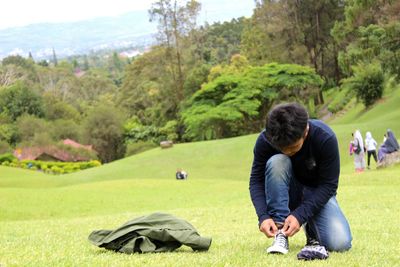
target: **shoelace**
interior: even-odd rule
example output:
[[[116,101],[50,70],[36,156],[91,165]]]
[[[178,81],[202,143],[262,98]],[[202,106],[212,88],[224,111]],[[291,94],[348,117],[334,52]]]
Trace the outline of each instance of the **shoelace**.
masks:
[[[275,237],[274,244],[275,245],[282,246],[280,247],[285,247],[287,246],[287,242],[286,237],[279,229],[279,231]]]

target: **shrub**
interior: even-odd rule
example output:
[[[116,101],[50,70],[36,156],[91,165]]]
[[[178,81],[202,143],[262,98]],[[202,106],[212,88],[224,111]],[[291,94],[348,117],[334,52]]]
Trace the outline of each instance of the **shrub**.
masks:
[[[177,130],[178,128],[178,122],[175,120],[170,120],[172,121],[168,121],[161,129],[160,127],[160,134],[165,136],[166,138],[166,140],[176,141],[178,138]]]
[[[93,160],[85,162],[50,162],[31,160],[24,160],[19,162],[15,160],[10,163],[1,164],[5,166],[18,167],[33,170],[40,170],[46,173],[55,174],[61,174],[75,172],[77,171],[99,166],[102,164],[97,160]]]
[[[12,163],[10,162],[16,161],[17,158],[12,154],[10,153],[7,153],[0,155],[0,164],[4,163],[2,162],[7,162]]]
[[[357,98],[363,102],[366,107],[368,107],[375,103],[375,101],[381,98],[383,93],[384,79],[384,75],[381,66],[379,62],[375,62],[370,64],[359,64],[353,67],[354,74],[351,78],[345,79],[343,84],[356,92]]]

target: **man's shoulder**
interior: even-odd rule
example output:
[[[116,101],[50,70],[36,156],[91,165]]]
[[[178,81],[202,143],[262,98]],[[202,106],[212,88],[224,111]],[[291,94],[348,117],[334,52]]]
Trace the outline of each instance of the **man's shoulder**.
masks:
[[[314,119],[309,120],[309,122],[311,125],[311,130],[312,128],[314,138],[318,138],[327,139],[336,136],[332,129],[325,123],[323,121]]]
[[[260,152],[266,153],[270,153],[274,151],[274,149],[268,140],[265,133],[265,130],[263,130],[258,136],[256,141],[255,146],[254,148]]]

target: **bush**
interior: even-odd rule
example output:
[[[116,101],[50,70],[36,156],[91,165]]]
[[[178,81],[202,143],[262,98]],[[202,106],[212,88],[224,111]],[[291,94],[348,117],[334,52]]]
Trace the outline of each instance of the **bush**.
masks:
[[[379,62],[375,62],[370,64],[360,64],[352,68],[354,72],[353,76],[349,78],[344,80],[344,85],[355,91],[358,99],[362,101],[367,108],[376,102],[375,101],[381,98],[383,93],[384,79],[384,75],[381,66]]]
[[[178,138],[177,130],[178,128],[178,122],[175,120],[170,120],[172,121],[168,121],[161,129],[160,127],[160,134],[166,137],[166,140],[176,141]]]
[[[75,172],[77,171],[99,166],[102,164],[97,160],[93,160],[85,162],[50,162],[31,160],[24,160],[19,162],[15,161],[8,163],[8,166],[16,167],[20,167],[25,169],[36,170],[40,170],[46,173],[55,174],[61,174]]]
[[[5,162],[11,163],[12,162],[18,159],[12,154],[10,153],[6,153],[1,155],[0,156],[0,164],[4,163]]]

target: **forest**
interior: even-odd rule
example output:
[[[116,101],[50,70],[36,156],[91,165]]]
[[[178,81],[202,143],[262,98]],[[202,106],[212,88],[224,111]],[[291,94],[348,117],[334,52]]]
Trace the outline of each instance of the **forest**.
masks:
[[[228,22],[198,25],[197,20],[201,7],[200,1],[155,0],[149,11],[149,20],[158,26],[157,43],[144,53],[131,59],[125,58],[115,51],[102,55],[82,55],[58,60],[54,49],[52,59],[37,61],[30,55],[13,55],[2,59],[0,67],[0,155],[18,148],[60,144],[60,140],[69,139],[93,146],[100,161],[106,163],[158,146],[160,141],[169,140],[178,143],[225,138],[259,132],[264,126],[265,115],[272,106],[281,102],[298,101],[307,107],[311,117],[320,118],[326,113],[338,113],[351,98],[355,98],[368,108],[382,97],[385,86],[398,83],[400,78],[400,0],[256,0],[254,12],[250,18],[235,18]],[[325,94],[335,94],[334,102],[326,103]]]

